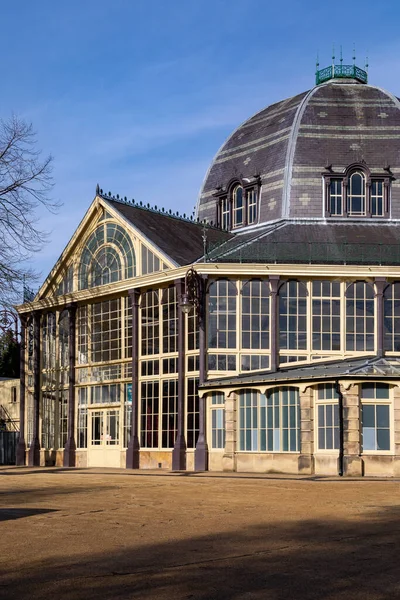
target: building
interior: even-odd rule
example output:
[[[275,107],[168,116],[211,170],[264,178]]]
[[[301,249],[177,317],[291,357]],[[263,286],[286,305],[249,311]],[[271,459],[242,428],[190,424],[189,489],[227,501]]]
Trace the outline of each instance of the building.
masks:
[[[14,378],[0,377],[0,465],[6,465],[15,464],[16,456],[16,450],[18,439],[20,411],[19,400],[20,385],[19,379]]]
[[[96,196],[69,244],[33,301],[18,307],[22,325],[21,430],[17,464],[63,464],[67,466],[126,466],[130,468],[152,468],[359,475],[400,475],[400,155],[400,103],[391,93],[368,84],[366,72],[353,65],[339,65],[318,71],[315,88],[261,110],[233,132],[212,161],[199,197],[195,220],[107,194],[97,187]]]

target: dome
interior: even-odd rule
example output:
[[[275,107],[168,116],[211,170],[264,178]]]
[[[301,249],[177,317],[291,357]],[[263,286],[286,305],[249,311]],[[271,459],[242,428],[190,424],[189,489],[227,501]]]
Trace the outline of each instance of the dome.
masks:
[[[366,172],[366,186],[370,173],[382,178],[390,176],[390,210],[386,210],[385,218],[400,219],[400,190],[395,179],[400,173],[400,104],[398,99],[389,92],[363,82],[361,78],[336,75],[310,90],[267,107],[246,121],[233,132],[217,153],[206,175],[197,206],[197,217],[225,226],[221,219],[221,200],[236,185],[257,189],[257,215],[250,224],[254,225],[284,219],[325,219],[324,185],[337,175],[343,178],[351,165],[360,165]],[[362,73],[357,67],[347,67]],[[249,224],[239,222],[239,226]]]

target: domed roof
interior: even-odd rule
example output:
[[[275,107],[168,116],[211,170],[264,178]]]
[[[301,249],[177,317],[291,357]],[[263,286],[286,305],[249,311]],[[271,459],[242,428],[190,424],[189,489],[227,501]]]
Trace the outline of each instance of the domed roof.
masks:
[[[225,191],[234,180],[248,183],[258,176],[261,183],[258,222],[263,223],[280,219],[323,218],[322,193],[322,172],[343,173],[348,166],[357,163],[364,164],[369,170],[381,173],[390,166],[391,173],[398,178],[400,174],[400,102],[396,97],[383,89],[362,83],[354,78],[346,79],[333,78],[308,91],[265,108],[239,126],[219,150],[208,171],[198,200],[197,215],[201,220],[216,221],[218,198],[214,195]],[[391,218],[400,218],[400,188],[394,180],[392,187]]]

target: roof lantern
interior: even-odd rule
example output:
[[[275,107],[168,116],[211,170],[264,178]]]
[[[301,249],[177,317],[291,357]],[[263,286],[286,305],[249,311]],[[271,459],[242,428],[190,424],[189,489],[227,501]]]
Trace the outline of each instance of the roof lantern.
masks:
[[[316,85],[318,85],[334,79],[352,79],[364,84],[368,84],[368,58],[366,62],[365,70],[355,65],[356,56],[353,49],[353,64],[349,65],[343,65],[342,50],[340,48],[340,65],[335,64],[335,54],[333,50],[332,65],[319,70],[319,63],[317,59],[316,68]]]

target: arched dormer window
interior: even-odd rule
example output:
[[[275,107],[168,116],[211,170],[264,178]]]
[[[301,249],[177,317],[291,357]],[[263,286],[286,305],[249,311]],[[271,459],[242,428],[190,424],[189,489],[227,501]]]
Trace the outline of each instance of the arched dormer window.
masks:
[[[234,188],[232,196],[233,212],[233,226],[234,228],[242,226],[244,224],[243,195],[243,187],[239,185]]]
[[[390,185],[394,178],[389,166],[385,167],[381,172],[371,173],[364,163],[350,165],[343,173],[335,172],[330,165],[323,175],[325,186],[325,217],[352,217],[388,218],[390,214]]]
[[[348,216],[366,216],[366,178],[364,173],[360,171],[355,171],[350,175],[349,179],[347,201]]]
[[[258,176],[251,179],[235,179],[230,181],[226,188],[220,188],[214,196],[217,198],[217,213],[216,217],[217,225],[223,229],[228,230],[254,224],[258,222],[258,201],[260,193],[261,180]]]
[[[79,290],[127,279],[135,275],[135,253],[132,242],[128,234],[121,226],[114,223],[106,223],[98,226],[92,233],[87,240],[82,252],[79,267],[78,280]]]

